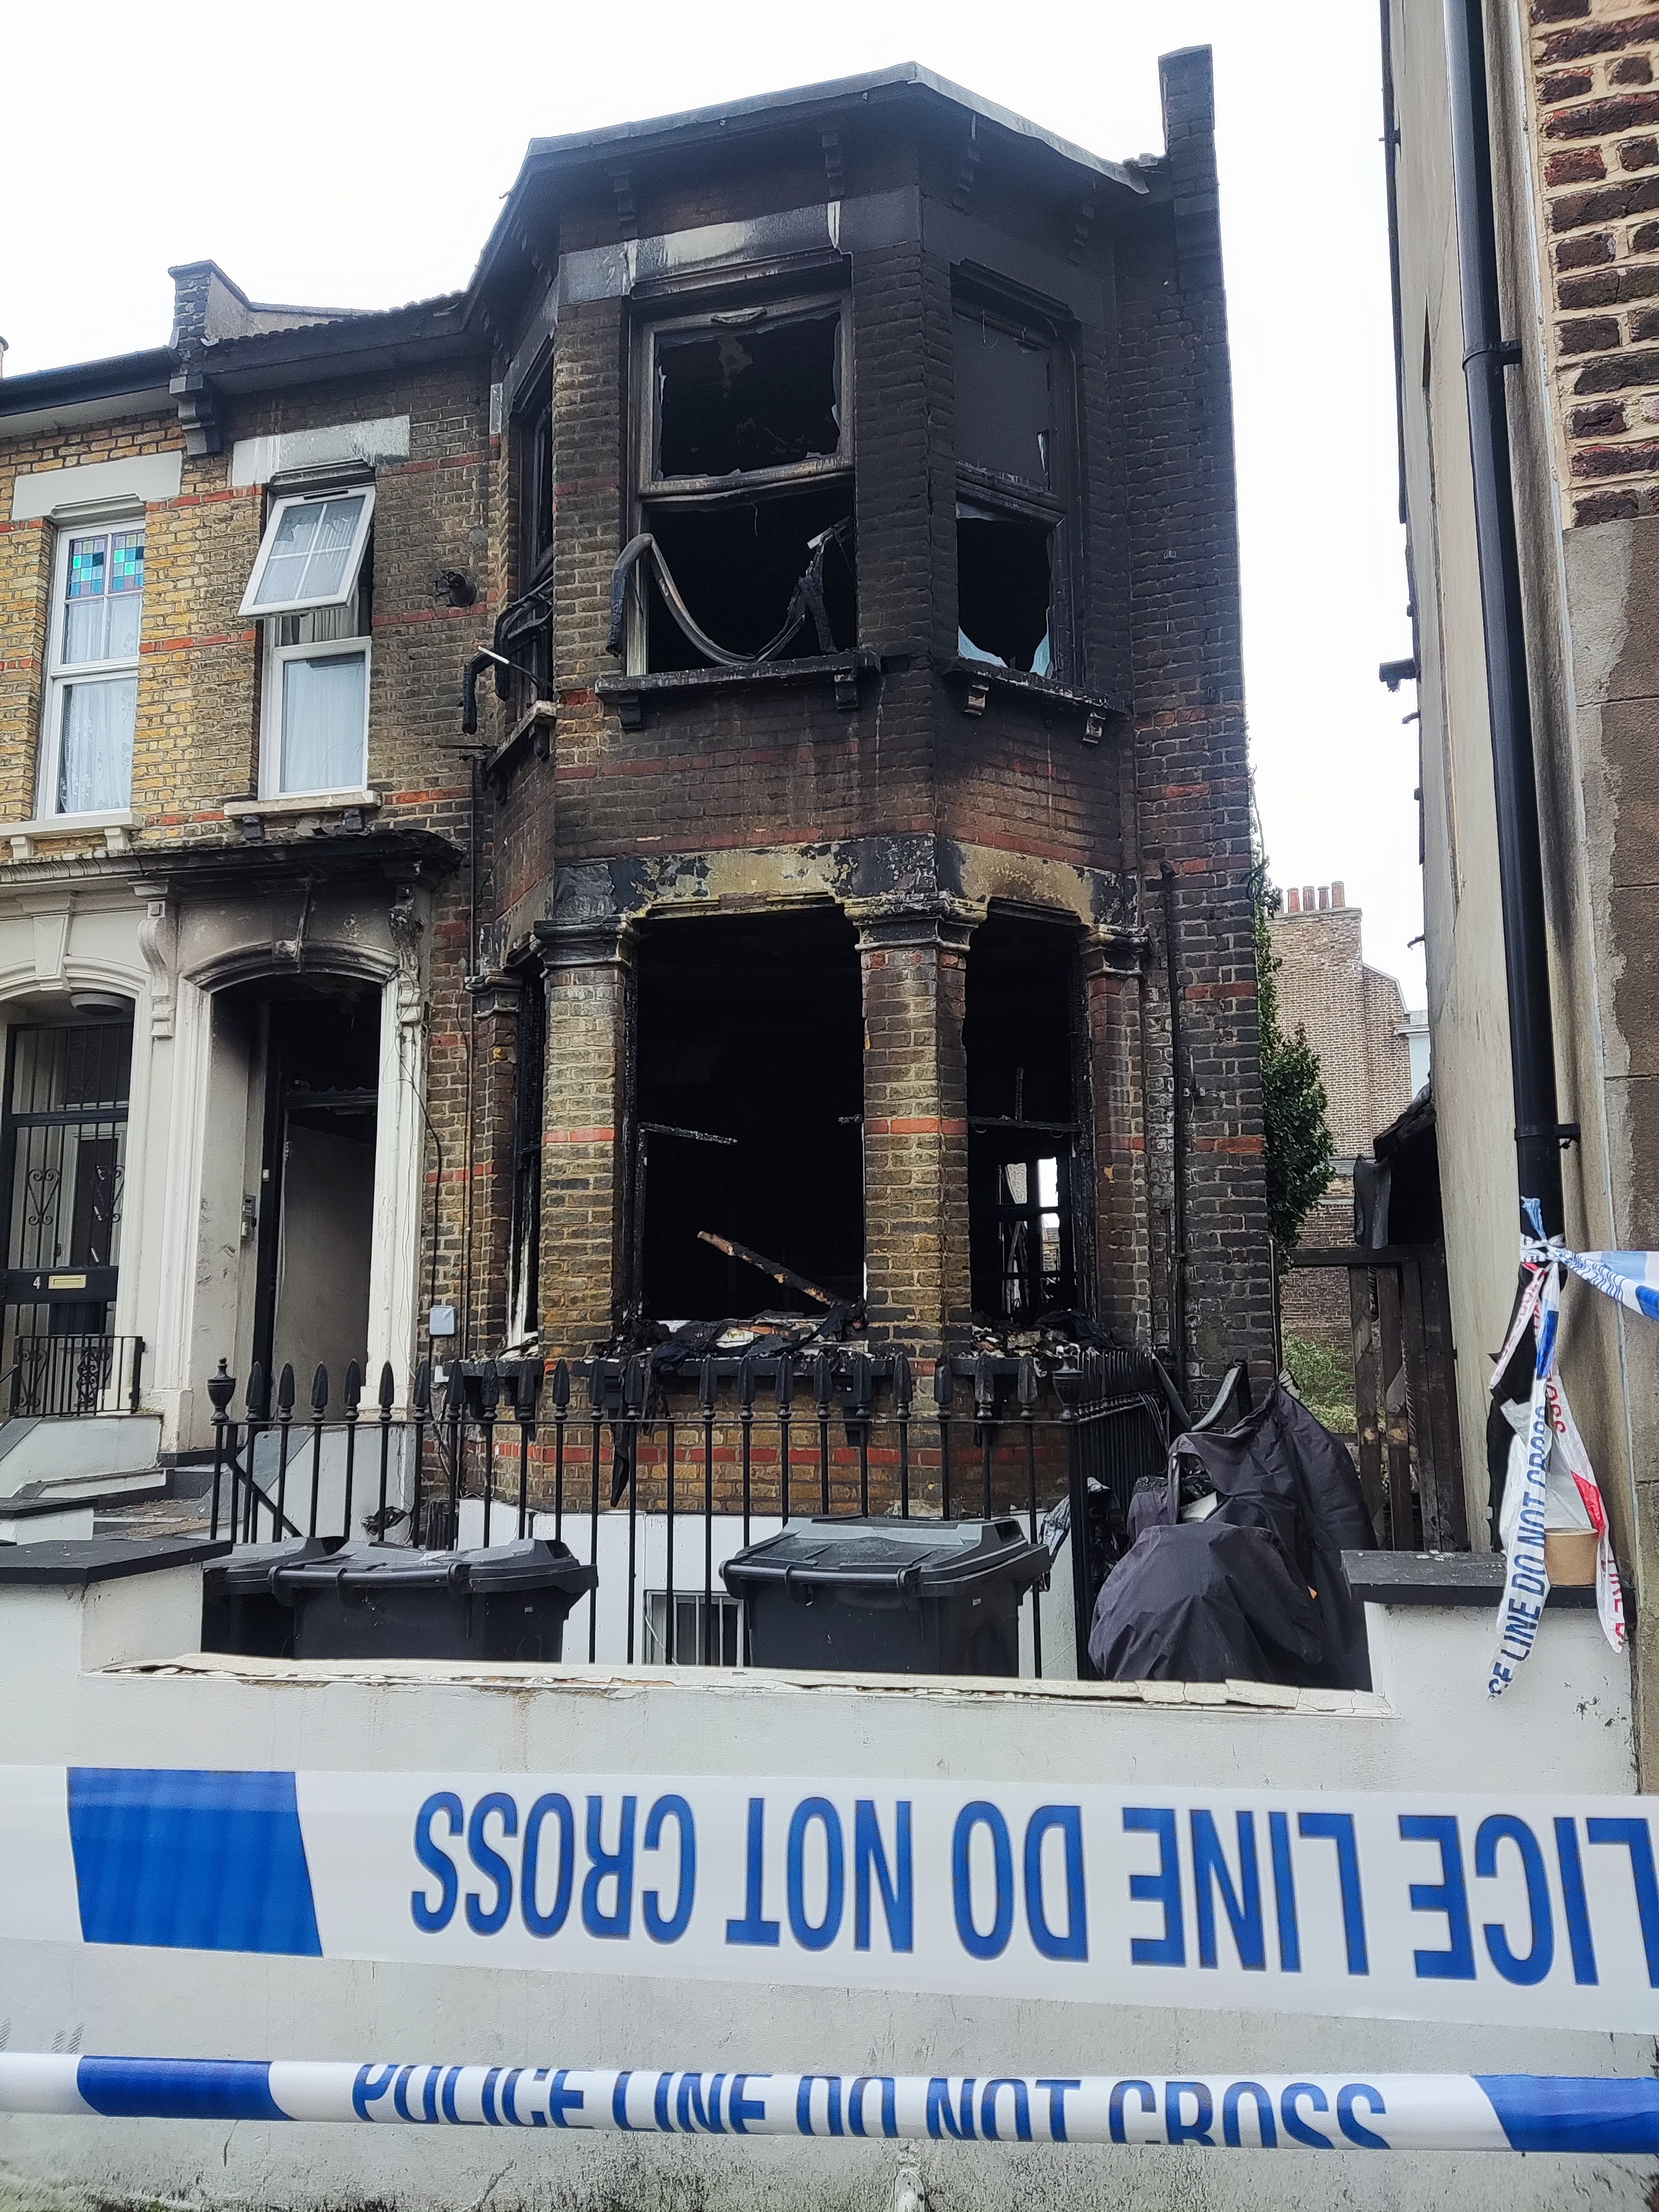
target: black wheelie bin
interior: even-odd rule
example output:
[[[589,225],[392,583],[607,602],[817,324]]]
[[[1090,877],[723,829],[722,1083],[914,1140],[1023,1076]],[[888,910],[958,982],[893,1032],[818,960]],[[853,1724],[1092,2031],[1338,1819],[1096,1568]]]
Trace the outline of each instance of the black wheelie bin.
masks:
[[[279,1658],[293,1656],[295,1614],[275,1595],[271,1581],[278,1566],[324,1560],[341,1550],[344,1538],[313,1536],[236,1546],[228,1554],[209,1562],[204,1569],[202,1646],[204,1651]]]
[[[298,1561],[276,1570],[275,1593],[295,1613],[294,1655],[300,1659],[434,1658],[473,1662],[559,1660],[566,1618],[576,1601],[596,1585],[597,1573],[561,1542],[526,1538],[493,1547],[456,1552],[422,1552],[398,1547],[351,1546],[327,1559]]]
[[[953,1521],[819,1516],[797,1522],[734,1555],[721,1569],[727,1589],[744,1602],[749,1662],[781,1668],[928,1674],[1018,1675],[1019,1657],[1018,1613],[1026,1591],[1047,1585],[1050,1563],[1045,1547],[1031,1542],[1018,1518]]]

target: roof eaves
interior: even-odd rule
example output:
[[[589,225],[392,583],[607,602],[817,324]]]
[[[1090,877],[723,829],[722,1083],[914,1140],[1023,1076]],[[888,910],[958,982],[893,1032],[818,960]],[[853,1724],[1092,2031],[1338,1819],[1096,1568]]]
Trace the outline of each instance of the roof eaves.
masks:
[[[164,389],[175,368],[175,356],[164,347],[0,378],[0,421],[13,416]]]
[[[886,69],[659,117],[605,126],[589,131],[531,140],[520,183],[532,167],[569,155],[696,136],[731,124],[763,118],[796,108],[844,103],[874,92],[915,85],[1139,195],[1146,185],[1130,168],[1086,150],[913,61]]]
[[[843,104],[915,85],[1142,198],[1150,189],[1138,166],[1109,161],[915,63],[908,62],[893,67],[644,120],[631,121],[576,133],[533,139],[477,260],[465,295],[469,320],[483,287],[516,222],[522,195],[538,175],[570,167],[580,157],[603,159],[607,153],[692,142],[714,135],[732,124],[754,125],[792,111]]]

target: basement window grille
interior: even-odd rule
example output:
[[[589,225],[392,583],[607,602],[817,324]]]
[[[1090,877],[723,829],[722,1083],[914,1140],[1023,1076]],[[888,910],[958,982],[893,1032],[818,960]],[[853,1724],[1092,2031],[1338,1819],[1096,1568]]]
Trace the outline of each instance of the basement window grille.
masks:
[[[741,1607],[737,1600],[721,1593],[707,1598],[702,1591],[673,1593],[672,1646],[669,1632],[671,1614],[668,1592],[659,1589],[645,1593],[645,1662],[651,1664],[667,1663],[734,1667],[741,1662]]]

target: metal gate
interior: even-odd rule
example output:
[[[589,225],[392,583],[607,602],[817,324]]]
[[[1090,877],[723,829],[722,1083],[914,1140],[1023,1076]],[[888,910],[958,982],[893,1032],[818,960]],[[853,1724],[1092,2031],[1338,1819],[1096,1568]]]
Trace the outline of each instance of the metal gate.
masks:
[[[133,1030],[130,1018],[67,1024],[20,1024],[8,1031],[0,1122],[0,1375],[11,1378],[5,1410],[27,1414],[92,1413],[125,1404],[137,1382],[131,1352],[108,1329],[117,1290]]]

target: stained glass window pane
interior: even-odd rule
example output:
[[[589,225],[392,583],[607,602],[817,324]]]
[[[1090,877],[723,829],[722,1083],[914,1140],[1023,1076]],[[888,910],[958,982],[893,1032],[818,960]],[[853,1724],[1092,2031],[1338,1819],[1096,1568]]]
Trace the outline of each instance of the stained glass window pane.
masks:
[[[142,531],[115,533],[112,542],[110,590],[117,593],[142,592],[143,581],[144,542]]]
[[[68,568],[67,597],[75,600],[103,593],[109,540],[105,536],[75,538],[70,544]]]

